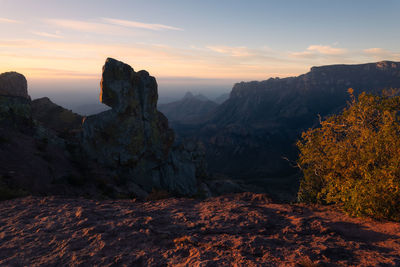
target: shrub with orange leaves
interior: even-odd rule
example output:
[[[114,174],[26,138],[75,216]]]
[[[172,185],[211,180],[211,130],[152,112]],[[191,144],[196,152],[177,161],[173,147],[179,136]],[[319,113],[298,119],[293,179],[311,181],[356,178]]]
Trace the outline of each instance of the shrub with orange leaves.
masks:
[[[357,99],[353,94],[353,89],[348,89],[352,100],[341,114],[331,116],[321,122],[321,127],[304,132],[301,139],[297,143],[300,153],[298,163],[303,172],[304,176],[301,181],[298,196],[299,201],[303,202],[326,203],[334,203],[341,204],[348,213],[358,216],[368,216],[380,219],[387,219],[400,221],[400,96],[394,91],[377,96],[364,93],[360,94]]]

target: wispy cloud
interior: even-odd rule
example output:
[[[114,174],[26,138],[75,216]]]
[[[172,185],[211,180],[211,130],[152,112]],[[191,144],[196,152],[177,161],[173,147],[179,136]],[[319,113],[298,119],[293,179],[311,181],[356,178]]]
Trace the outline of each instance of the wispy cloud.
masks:
[[[347,49],[341,48],[336,48],[331,46],[325,45],[327,46],[321,45],[310,45],[305,51],[299,52],[293,52],[289,54],[293,57],[306,57],[327,56],[339,56],[343,55],[347,53]]]
[[[21,21],[17,20],[11,19],[0,17],[0,23],[16,24],[22,23]]]
[[[370,55],[385,55],[390,54],[390,51],[380,48],[371,48],[367,49],[364,49],[363,52]]]
[[[181,28],[176,27],[162,24],[154,24],[146,23],[135,21],[118,19],[108,18],[103,18],[103,22],[104,21],[108,23],[120,26],[134,28],[139,28],[143,29],[159,31],[162,30],[168,30],[183,31],[183,29]]]
[[[271,59],[266,56],[258,57],[267,52],[262,49],[231,49],[219,47],[213,47],[217,52],[205,47],[199,49],[168,46],[164,44],[139,43],[121,44],[100,43],[96,42],[85,43],[56,40],[7,39],[0,41],[0,62],[8,62],[7,66],[0,68],[0,72],[12,70],[21,71],[29,77],[44,78],[59,77],[80,78],[79,73],[83,73],[88,77],[97,77],[101,71],[101,67],[106,57],[113,57],[131,64],[135,70],[146,69],[153,75],[157,77],[185,77],[189,76],[205,78],[226,78],[238,80],[251,79],[263,79],[272,76],[286,76],[303,72],[301,64],[286,64],[285,59]],[[61,72],[47,71],[47,69],[61,70]],[[239,56],[227,56],[228,52]],[[243,55],[252,54],[247,57]]]
[[[98,22],[84,21],[80,20],[58,19],[44,19],[44,22],[51,26],[54,26],[75,31],[82,32],[111,35],[128,33],[122,29],[116,26]]]
[[[64,37],[58,34],[54,34],[46,32],[44,32],[32,31],[31,33],[38,36],[53,38],[60,39],[64,38]]]
[[[384,59],[391,60],[400,60],[400,53],[391,51],[381,48],[369,48],[363,50],[364,54],[376,60],[380,60]]]
[[[253,55],[247,47],[239,47],[221,46],[207,46],[206,48],[214,52],[215,52],[228,55],[234,57],[245,57]]]
[[[134,21],[122,20],[118,19],[106,18],[99,19],[90,21],[82,20],[60,19],[45,19],[43,20],[46,24],[50,26],[62,28],[74,31],[79,32],[107,35],[123,35],[135,33],[131,29],[143,29],[157,31],[168,30],[183,31],[183,29],[171,26],[160,24],[151,24]]]
[[[61,77],[74,78],[79,79],[84,77],[98,79],[105,58],[112,57],[122,60],[132,65],[135,70],[146,69],[153,75],[157,77],[183,77],[222,78],[238,80],[262,80],[271,77],[284,77],[296,75],[305,72],[312,66],[342,63],[352,64],[365,62],[379,56],[378,60],[386,59],[395,60],[396,53],[378,48],[350,51],[346,49],[332,50],[328,47],[312,47],[304,51],[313,57],[293,57],[290,52],[276,50],[266,47],[254,47],[217,45],[201,46],[176,47],[161,43],[141,42],[122,43],[114,42],[78,41],[72,42],[68,39],[37,38],[39,39],[0,39],[0,62],[7,62],[7,65],[0,66],[0,72],[12,70],[20,71],[31,77],[47,79]]]
[[[328,55],[341,55],[346,53],[347,51],[346,49],[340,48],[336,48],[329,46],[316,45],[312,45],[307,48],[307,50],[314,52],[317,52],[321,54]]]

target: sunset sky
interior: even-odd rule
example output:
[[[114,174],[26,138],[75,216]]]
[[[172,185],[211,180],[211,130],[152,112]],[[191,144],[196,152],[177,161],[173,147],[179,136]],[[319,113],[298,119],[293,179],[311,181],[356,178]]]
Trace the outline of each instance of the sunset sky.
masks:
[[[78,91],[98,87],[102,66],[106,57],[113,57],[129,64],[136,70],[146,69],[159,80],[160,88],[181,87],[189,88],[203,85],[229,88],[234,82],[244,80],[261,80],[276,76],[283,77],[297,75],[308,71],[310,66],[341,63],[363,63],[384,60],[400,60],[400,32],[399,27],[400,0],[354,0],[337,1],[318,0],[266,1],[205,0],[155,1],[91,0],[69,1],[47,0],[0,0],[0,72],[13,70],[23,73],[28,79],[34,93],[40,89],[57,90],[57,83],[62,91],[68,89]]]

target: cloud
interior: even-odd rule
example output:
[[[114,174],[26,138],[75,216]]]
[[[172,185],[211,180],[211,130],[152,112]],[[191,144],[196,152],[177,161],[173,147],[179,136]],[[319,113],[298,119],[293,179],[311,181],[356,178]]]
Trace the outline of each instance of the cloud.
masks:
[[[152,30],[158,31],[163,30],[168,30],[183,31],[183,29],[181,28],[166,25],[160,24],[152,24],[134,21],[117,19],[109,18],[103,18],[103,22],[104,21],[108,23],[120,26],[132,28],[138,28]]]
[[[65,38],[64,37],[58,34],[54,34],[45,32],[41,32],[33,31],[31,33],[36,35],[44,37],[47,37],[59,39]]]
[[[44,22],[51,26],[55,26],[63,28],[80,32],[84,32],[100,34],[114,35],[119,34],[125,34],[129,32],[116,26],[103,23],[77,20],[61,19],[44,19]]]
[[[11,19],[5,18],[0,18],[0,23],[16,24],[23,23],[20,21]]]
[[[391,60],[400,60],[400,53],[398,53],[383,49],[384,48],[369,48],[363,50],[364,54],[376,60],[380,60],[384,59]]]
[[[279,59],[269,58],[265,48],[253,49],[241,47],[212,46],[212,49],[204,47],[195,49],[190,47],[174,47],[163,44],[139,43],[122,44],[117,42],[109,43],[90,42],[86,43],[63,41],[67,39],[8,39],[0,41],[0,62],[7,62],[7,65],[0,66],[0,72],[12,70],[19,71],[30,77],[45,79],[64,77],[71,79],[85,77],[99,77],[105,58],[110,57],[122,60],[132,65],[135,70],[146,69],[156,77],[177,77],[226,78],[237,80],[256,79],[265,79],[271,76],[286,76],[303,72],[301,64],[286,62],[286,59]],[[228,56],[232,54],[237,56]]]
[[[367,54],[374,55],[379,55],[386,54],[390,53],[390,52],[384,49],[380,48],[370,48],[368,49],[364,49],[363,52]]]
[[[168,30],[183,31],[183,29],[171,26],[160,24],[149,24],[140,22],[107,18],[104,18],[100,20],[90,21],[79,20],[63,19],[44,19],[43,21],[47,24],[51,26],[61,27],[62,28],[75,31],[82,32],[98,34],[107,35],[124,35],[133,33],[132,29],[143,29],[157,31]]]
[[[347,53],[347,49],[331,47],[332,46],[315,45],[311,45],[305,50],[307,51],[298,52],[294,52],[290,53],[290,56],[295,57],[306,57],[304,58],[323,56],[341,56]]]
[[[24,73],[29,73],[30,78],[31,77],[45,77],[48,79],[60,79],[64,78],[71,79],[99,79],[100,74],[89,73],[67,70],[63,69],[41,68],[37,68],[31,67],[33,68],[22,68],[18,70]]]
[[[206,48],[214,52],[220,53],[221,54],[225,54],[234,57],[246,57],[254,55],[249,51],[250,50],[246,47],[240,47],[220,46],[207,46]]]
[[[346,49],[338,48],[334,48],[330,46],[315,45],[311,45],[306,49],[313,52],[314,51],[324,55],[341,55],[346,53],[347,51]]]

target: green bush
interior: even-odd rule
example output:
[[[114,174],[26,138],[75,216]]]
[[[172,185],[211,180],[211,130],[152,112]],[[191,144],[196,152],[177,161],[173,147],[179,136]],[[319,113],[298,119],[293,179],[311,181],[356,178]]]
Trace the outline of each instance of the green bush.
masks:
[[[302,202],[327,203],[341,204],[349,214],[359,216],[369,216],[382,219],[400,220],[400,96],[396,96],[394,91],[378,96],[363,93],[356,99],[353,95],[353,90],[349,89],[352,100],[348,107],[339,115],[334,115],[321,122],[321,127],[304,132],[301,139],[297,144],[300,151],[298,163],[304,174],[298,194],[298,200]]]

